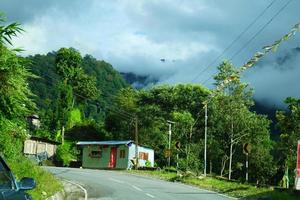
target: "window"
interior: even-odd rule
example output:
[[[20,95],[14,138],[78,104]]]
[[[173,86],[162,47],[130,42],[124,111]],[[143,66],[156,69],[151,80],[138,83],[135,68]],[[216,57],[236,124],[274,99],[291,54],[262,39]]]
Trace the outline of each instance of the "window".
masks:
[[[120,158],[125,158],[125,150],[120,150]]]
[[[139,159],[146,160],[148,160],[148,153],[143,152],[139,152]]]
[[[96,158],[101,158],[102,156],[102,150],[94,150],[92,151],[91,151],[89,155],[91,156],[89,157]]]

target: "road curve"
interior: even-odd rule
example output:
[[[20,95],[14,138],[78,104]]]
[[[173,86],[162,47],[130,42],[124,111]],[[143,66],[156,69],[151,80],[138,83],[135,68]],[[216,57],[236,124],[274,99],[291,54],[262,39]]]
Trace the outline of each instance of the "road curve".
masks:
[[[204,190],[194,187],[178,183],[169,182],[147,177],[125,173],[120,171],[97,170],[85,169],[64,168],[50,167],[44,167],[56,176],[82,185],[87,191],[88,199],[111,200],[162,200],[228,200],[229,198],[216,193]]]

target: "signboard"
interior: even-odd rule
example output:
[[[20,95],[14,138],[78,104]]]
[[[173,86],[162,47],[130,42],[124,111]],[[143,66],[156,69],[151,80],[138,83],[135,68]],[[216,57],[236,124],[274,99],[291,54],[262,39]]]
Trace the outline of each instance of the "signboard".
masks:
[[[171,156],[171,150],[170,149],[166,149],[164,152],[166,158]]]
[[[296,190],[300,190],[300,140],[298,141],[297,150],[297,156],[296,171],[295,184],[295,188]]]
[[[181,144],[178,140],[175,144],[176,149],[179,150],[181,148]]]
[[[249,143],[245,143],[244,145],[243,143],[243,153],[245,154],[249,154],[251,150],[251,145]]]

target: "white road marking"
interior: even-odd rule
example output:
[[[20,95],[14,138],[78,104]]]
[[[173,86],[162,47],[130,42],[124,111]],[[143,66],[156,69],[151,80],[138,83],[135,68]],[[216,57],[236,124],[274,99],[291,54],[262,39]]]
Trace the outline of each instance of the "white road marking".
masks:
[[[64,181],[68,182],[77,186],[83,190],[85,195],[85,196],[84,200],[87,200],[88,198],[87,191],[84,187],[79,184],[69,181],[64,179]]]
[[[146,193],[146,195],[152,198],[154,198],[156,197],[148,193]]]
[[[109,178],[110,180],[118,183],[124,183],[124,181],[118,180],[119,179]]]
[[[133,188],[139,191],[142,191],[142,189],[134,185],[132,185]]]

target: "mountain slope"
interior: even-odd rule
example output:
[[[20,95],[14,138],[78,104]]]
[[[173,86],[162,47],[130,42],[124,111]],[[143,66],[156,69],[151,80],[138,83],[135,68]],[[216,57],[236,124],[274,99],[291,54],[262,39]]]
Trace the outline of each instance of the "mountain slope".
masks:
[[[45,55],[38,54],[33,56],[26,57],[26,59],[29,63],[29,67],[32,72],[40,78],[36,78],[30,79],[30,87],[32,91],[35,95],[33,98],[37,105],[40,115],[45,116],[47,111],[47,117],[51,117],[51,111],[53,115],[56,109],[57,100],[58,96],[57,84],[60,78],[55,72],[55,62],[56,52],[50,52]],[[91,75],[96,77],[96,81],[97,87],[101,93],[97,100],[90,102],[85,105],[83,110],[87,116],[96,119],[102,118],[100,114],[96,105],[98,103],[103,107],[108,106],[110,102],[113,95],[117,93],[120,89],[129,86],[119,73],[108,63],[104,61],[100,61],[96,59],[89,55],[85,55],[82,62],[82,67],[87,74]]]

